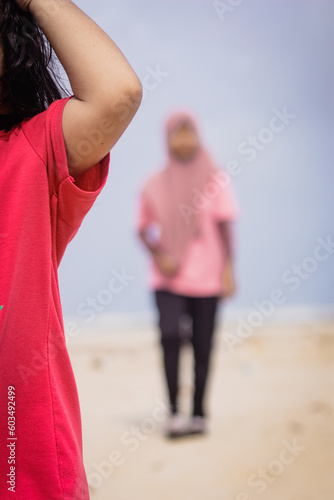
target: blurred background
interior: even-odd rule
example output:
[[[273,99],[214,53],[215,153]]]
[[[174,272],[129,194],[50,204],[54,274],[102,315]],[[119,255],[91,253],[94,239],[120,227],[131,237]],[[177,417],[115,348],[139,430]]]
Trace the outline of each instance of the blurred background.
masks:
[[[334,460],[334,372],[334,229],[333,225],[334,89],[334,2],[329,0],[78,0],[77,4],[111,36],[127,57],[142,81],[144,92],[142,105],[130,126],[111,153],[110,175],[106,186],[66,253],[58,271],[69,349],[78,384],[83,420],[85,463],[93,500],[171,500],[253,500],[260,495],[266,500],[334,500],[333,474]],[[164,406],[166,396],[157,341],[153,300],[147,286],[148,258],[135,233],[138,197],[145,179],[163,166],[166,159],[164,125],[167,114],[181,106],[194,111],[199,118],[205,143],[220,167],[230,171],[241,209],[237,230],[237,258],[238,294],[222,308],[223,322],[218,325],[214,366],[215,375],[210,390],[211,431],[208,437],[172,443],[162,438],[167,416]],[[186,350],[182,362],[182,398],[185,415],[189,408],[192,391],[192,354]],[[117,278],[122,292],[111,296],[107,286],[111,278]],[[240,336],[240,324],[252,325],[248,338]]]
[[[199,117],[205,142],[220,168],[236,165],[232,179],[242,211],[237,230],[237,268],[239,293],[228,305],[226,314],[233,318],[254,308],[254,302],[268,299],[273,289],[282,289],[285,301],[268,320],[287,318],[299,321],[333,315],[334,293],[334,248],[322,251],[323,261],[312,259],[319,238],[334,240],[333,216],[334,210],[333,187],[334,181],[333,156],[334,61],[332,56],[334,5],[331,0],[274,0],[220,1],[202,0],[140,0],[90,1],[78,0],[78,5],[94,19],[118,44],[141,79],[144,89],[143,103],[131,125],[112,152],[108,184],[68,249],[60,268],[60,284],[64,314],[85,328],[88,315],[82,316],[87,297],[97,297],[100,290],[105,289],[114,269],[119,272],[124,268],[133,278],[124,291],[105,303],[94,324],[110,324],[111,316],[121,318],[117,325],[124,325],[124,321],[150,321],[153,302],[147,289],[147,258],[135,234],[136,210],[140,188],[149,175],[163,166],[166,158],[164,123],[169,112],[181,106],[193,110]],[[273,117],[282,115],[281,119],[272,122]]]

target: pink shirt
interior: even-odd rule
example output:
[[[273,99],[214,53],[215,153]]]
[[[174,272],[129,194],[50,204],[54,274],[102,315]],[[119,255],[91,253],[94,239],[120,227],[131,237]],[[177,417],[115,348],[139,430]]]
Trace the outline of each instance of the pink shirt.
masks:
[[[227,186],[217,189],[216,195],[210,199],[206,197],[206,202],[200,210],[200,233],[199,237],[192,239],[188,245],[181,267],[176,275],[172,277],[166,277],[160,270],[153,259],[151,263],[150,286],[152,290],[167,290],[180,295],[199,297],[220,296],[222,289],[222,276],[225,260],[225,254],[218,226],[219,221],[234,221],[238,214],[238,207],[233,188],[230,182]],[[153,211],[143,196],[140,198],[138,227],[140,231],[149,229],[156,224]]]
[[[80,410],[76,385],[66,347],[58,285],[57,268],[68,244],[77,232],[84,217],[93,204],[106,181],[109,160],[108,156],[76,181],[69,175],[62,130],[62,114],[67,98],[52,104],[48,110],[23,123],[8,133],[0,131],[0,305],[0,397],[0,498],[22,500],[89,500],[89,492],[83,464]]]

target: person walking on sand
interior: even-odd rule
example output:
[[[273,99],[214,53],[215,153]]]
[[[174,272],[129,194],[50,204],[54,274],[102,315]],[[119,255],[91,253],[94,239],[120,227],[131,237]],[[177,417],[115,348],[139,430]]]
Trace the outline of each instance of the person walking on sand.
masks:
[[[191,112],[179,111],[169,117],[166,126],[168,161],[164,169],[151,177],[144,186],[140,196],[138,228],[140,237],[152,258],[151,277],[151,287],[155,293],[155,299],[159,314],[159,323],[166,381],[169,395],[170,415],[166,430],[167,437],[174,438],[189,434],[201,434],[207,431],[207,413],[204,402],[210,363],[217,306],[220,298],[231,297],[235,291],[232,240],[232,224],[238,213],[237,202],[227,173],[217,169],[201,140],[197,122]],[[178,395],[179,389],[179,355],[182,342],[182,323],[187,315],[192,321],[192,343],[194,355],[194,389],[192,415],[188,422],[179,413]]]
[[[106,182],[110,151],[130,123],[141,101],[142,89],[139,80],[124,56],[110,38],[70,0],[0,0],[0,264],[0,500],[89,500],[89,490],[83,463],[80,410],[76,385],[66,346],[58,284],[57,269],[65,251]],[[55,51],[67,74],[74,94],[71,98],[64,98],[52,68],[51,46]],[[124,116],[124,104],[129,112]],[[123,115],[119,117],[120,104]]]

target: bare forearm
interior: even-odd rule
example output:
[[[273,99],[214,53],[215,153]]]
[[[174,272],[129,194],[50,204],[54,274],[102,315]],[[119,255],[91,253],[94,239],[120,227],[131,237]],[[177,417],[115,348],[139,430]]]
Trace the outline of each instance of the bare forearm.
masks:
[[[113,103],[113,94],[118,101],[120,95],[128,90],[138,91],[141,87],[136,75],[120,50],[112,40],[85,14],[70,0],[31,0],[29,10],[40,25],[68,75],[75,97],[83,102]]]
[[[226,261],[230,263],[231,265],[233,264],[234,256],[234,234],[233,227],[231,222],[220,222],[219,224],[219,228],[223,247],[226,258]]]
[[[74,95],[65,105],[62,118],[62,125],[69,172],[74,177],[79,176],[104,158],[118,141],[130,123],[140,104],[142,97],[142,86],[137,76],[118,47],[100,27],[85,14],[70,0],[15,0],[21,9],[28,11],[34,16],[58,57],[68,76]],[[89,143],[84,153],[81,145]]]
[[[233,227],[231,222],[226,221],[219,224],[219,228],[221,236],[223,249],[225,257],[225,261],[222,278],[222,298],[226,298],[231,297],[235,294],[236,289],[236,285],[234,267],[234,246]]]

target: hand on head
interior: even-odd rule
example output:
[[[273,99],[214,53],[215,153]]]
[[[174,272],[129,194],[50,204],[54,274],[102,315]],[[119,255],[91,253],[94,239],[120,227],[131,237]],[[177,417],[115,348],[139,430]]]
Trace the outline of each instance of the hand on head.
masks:
[[[31,5],[32,0],[15,0],[18,6],[23,10],[27,12],[29,9],[30,3]]]

